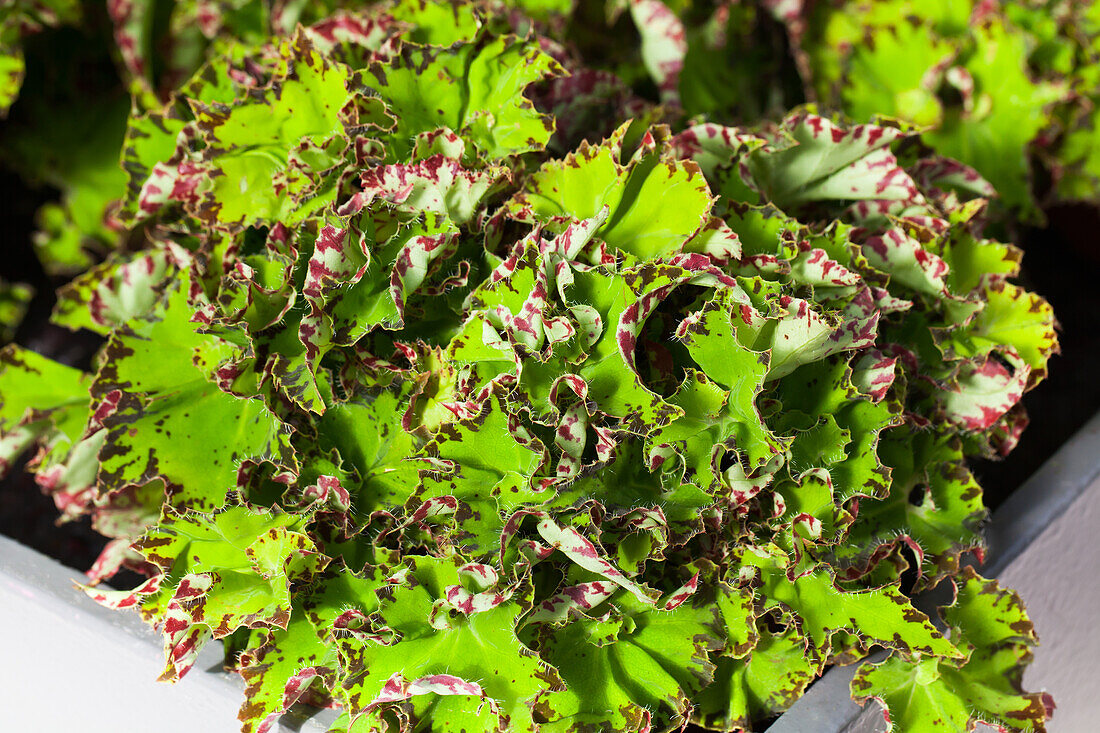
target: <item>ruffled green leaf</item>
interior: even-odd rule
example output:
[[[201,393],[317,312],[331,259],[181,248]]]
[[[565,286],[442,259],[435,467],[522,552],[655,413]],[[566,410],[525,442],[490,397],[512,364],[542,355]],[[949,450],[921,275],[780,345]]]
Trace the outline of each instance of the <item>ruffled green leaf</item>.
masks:
[[[260,733],[270,728],[281,714],[306,694],[314,684],[329,690],[334,686],[338,663],[335,642],[323,640],[301,607],[294,603],[286,629],[259,630],[252,632],[251,644],[241,655],[238,662],[239,670],[246,683],[246,700],[238,714],[244,733]]]
[[[683,250],[686,243],[707,223],[712,200],[706,181],[693,163],[664,158],[657,151],[638,156],[627,162],[621,162],[621,136],[626,130],[620,130],[616,136],[599,146],[583,145],[564,160],[547,163],[532,177],[525,190],[507,204],[510,213],[521,221],[544,222],[560,229],[571,222],[596,217],[606,206],[609,214],[594,234],[613,248],[644,258],[662,257]]]
[[[120,257],[102,264],[75,278],[60,290],[52,318],[53,322],[73,330],[84,328],[105,336],[115,329],[152,312],[159,297],[158,291],[168,270],[166,253],[154,251],[128,257]]]
[[[440,431],[418,454],[422,475],[421,486],[414,497],[417,503],[444,500],[455,502],[453,539],[459,546],[476,553],[490,551],[499,541],[505,517],[520,507],[539,504],[550,498],[549,492],[540,492],[534,485],[533,477],[544,461],[544,448],[538,440],[526,432],[509,412],[503,395],[498,392],[488,399],[475,416],[442,427]]]
[[[996,283],[985,291],[985,305],[967,325],[952,332],[949,340],[940,342],[947,359],[967,359],[983,356],[995,350],[1011,348],[1029,368],[1029,385],[1045,377],[1048,359],[1059,350],[1053,309],[1045,299],[1011,283]]]
[[[45,449],[40,465],[45,469],[60,462],[80,439],[84,431],[90,400],[88,375],[18,346],[10,345],[0,351],[0,474],[6,473],[21,453],[37,441],[41,441]]]
[[[683,415],[668,425],[653,431],[650,438],[651,454],[671,448],[681,454],[686,478],[708,492],[715,490],[719,483],[718,472],[727,451],[736,455],[746,475],[754,473],[767,465],[782,461],[783,443],[769,431],[761,417],[755,400],[762,390],[769,363],[769,354],[756,352],[740,344],[730,312],[739,307],[729,291],[722,291],[701,310],[679,326],[678,336],[701,371],[691,371],[679,390],[669,401],[682,410]]]
[[[548,633],[545,643],[547,657],[557,668],[567,689],[549,698],[541,711],[549,720],[542,729],[552,731],[577,731],[603,726],[615,730],[637,729],[651,723],[666,727],[686,719],[692,695],[711,681],[714,670],[707,657],[708,647],[717,644],[715,628],[717,621],[715,611],[686,604],[666,612],[644,605],[629,594],[614,595],[602,617],[582,617]]]
[[[414,493],[418,484],[418,465],[408,459],[418,451],[418,441],[406,429],[406,413],[411,409],[409,389],[389,388],[335,405],[318,422],[319,445],[325,450],[335,448],[355,479],[343,487],[350,492],[353,511],[364,517],[379,508],[392,510],[403,505]]]
[[[916,199],[919,195],[913,182],[900,167],[888,146],[903,135],[898,129],[859,124],[846,130],[818,115],[806,113],[786,118],[780,137],[773,144],[775,149],[763,148],[749,155],[748,166],[755,184],[768,200],[783,209],[818,200],[837,200],[846,201],[868,199],[906,202]]]
[[[864,640],[894,649],[906,655],[930,655],[956,660],[964,655],[954,645],[938,632],[926,616],[912,607],[908,599],[894,585],[858,592],[843,591],[837,585],[831,571],[826,567],[795,571],[795,577],[789,578],[785,562],[750,548],[743,556],[745,566],[759,569],[766,610],[777,608],[792,613],[810,645],[809,650],[818,659],[826,659],[831,652],[833,634],[839,631],[854,633]]]
[[[518,731],[535,730],[534,709],[539,694],[556,680],[555,672],[519,642],[513,631],[523,608],[517,599],[501,598],[487,609],[463,612],[448,604],[455,590],[473,581],[463,579],[465,571],[458,558],[407,557],[402,570],[388,579],[378,616],[387,633],[395,635],[391,644],[355,637],[338,641],[347,676],[339,693],[353,717],[400,704],[411,702],[411,717],[438,730],[457,730],[464,726],[484,728],[490,720]]]
[[[879,448],[885,464],[890,467],[892,480],[888,494],[879,501],[861,501],[859,513],[850,530],[846,546],[835,551],[840,565],[859,571],[876,562],[904,541],[915,551],[922,570],[932,583],[945,572],[954,572],[963,553],[984,546],[980,528],[986,514],[981,498],[981,488],[964,465],[962,451],[951,440],[931,434],[911,435],[903,430],[887,432]]]
[[[894,655],[880,664],[862,666],[852,682],[852,695],[858,702],[874,697],[885,706],[887,730],[964,730],[979,721],[992,722],[1005,729],[1043,731],[1051,702],[1046,694],[1023,692],[1021,688],[1022,666],[1031,658],[1028,648],[1038,642],[1017,595],[967,569],[958,588],[955,604],[945,610],[944,616],[959,647],[968,651],[968,659],[950,660],[936,658],[905,660]]]
[[[114,334],[107,346],[108,358],[92,386],[100,421],[109,432],[100,456],[99,481],[103,490],[114,490],[159,479],[164,481],[176,507],[209,511],[224,505],[225,493],[236,485],[237,469],[246,461],[268,461],[293,469],[296,465],[286,428],[258,397],[242,398],[222,391],[212,379],[218,353],[229,357],[225,342],[197,331],[183,287],[177,284],[150,318],[136,321]],[[214,356],[213,364],[196,361],[196,355]]]
[[[759,640],[746,658],[738,659],[722,656],[716,660],[715,682],[699,695],[694,719],[709,729],[732,731],[751,728],[753,721],[762,720],[783,712],[798,699],[818,672],[818,666],[807,652],[805,640],[793,626],[782,633],[762,632]]]
[[[877,449],[882,432],[898,423],[897,408],[884,398],[894,381],[896,360],[872,353],[851,365],[836,357],[804,365],[779,381],[777,397],[785,409],[782,415],[775,418],[776,424],[797,431],[791,446],[791,475],[796,476],[811,471],[824,471],[841,500],[857,495],[880,496],[890,487],[893,478],[879,459]]]
[[[204,158],[213,162],[211,170],[197,188],[198,200],[190,204],[192,214],[238,229],[253,223],[284,219],[302,204],[315,208],[320,202],[311,196],[317,193],[309,178],[309,170],[323,170],[338,162],[331,150],[347,144],[338,140],[329,143],[333,136],[343,132],[339,114],[351,97],[348,91],[349,70],[341,64],[330,62],[300,39],[283,47],[284,58],[278,84],[270,87],[257,99],[242,100],[224,109],[209,107],[196,109],[196,120],[206,147]],[[305,166],[293,166],[292,153],[302,144],[314,159],[305,158]]]
[[[404,162],[412,151],[412,142],[416,136],[442,128],[453,130],[471,145],[470,155],[476,152],[490,161],[545,147],[553,130],[553,120],[538,113],[522,93],[528,85],[560,73],[560,66],[534,42],[501,37],[480,43],[468,43],[449,50],[408,46],[388,62],[372,65],[365,81],[379,95],[396,124],[386,140],[387,160]]]
[[[256,512],[243,507],[229,507],[212,515],[168,513],[134,545],[144,558],[162,572],[133,591],[86,590],[96,601],[116,607],[136,606],[148,620],[164,618],[167,664],[162,679],[177,679],[189,670],[202,646],[211,638],[221,638],[240,628],[287,629],[291,612],[290,586],[294,582],[306,582],[327,565],[329,559],[319,554],[313,541],[303,532],[304,517],[266,512]]]

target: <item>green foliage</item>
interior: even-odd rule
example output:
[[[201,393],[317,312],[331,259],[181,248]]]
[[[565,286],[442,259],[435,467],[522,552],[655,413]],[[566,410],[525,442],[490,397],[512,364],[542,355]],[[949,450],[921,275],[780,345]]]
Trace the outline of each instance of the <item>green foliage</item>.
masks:
[[[995,214],[1013,220],[1039,224],[1044,206],[1058,200],[1100,201],[1100,151],[1096,112],[1100,94],[1100,3],[1046,0],[1024,3],[928,2],[909,0],[826,0],[822,2],[687,3],[668,0],[596,3],[617,34],[630,40],[623,49],[597,52],[596,37],[574,27],[566,38],[591,51],[591,57],[642,89],[644,80],[655,87],[672,120],[705,119],[725,124],[753,123],[779,116],[786,108],[811,100],[858,123],[889,118],[920,129],[922,142],[943,156],[959,160],[996,185]],[[629,23],[619,19],[622,8],[629,7]]]
[[[76,275],[122,244],[121,228],[114,222],[113,205],[122,194],[125,177],[117,165],[119,144],[125,130],[130,101],[114,73],[101,8],[63,3],[52,11],[46,7],[55,3],[19,3],[0,13],[15,13],[7,21],[20,17],[20,10],[43,13],[36,22],[22,16],[22,31],[36,31],[26,36],[18,56],[26,61],[26,83],[0,129],[0,161],[31,185],[58,191],[37,211],[34,241],[45,271],[52,275]]]
[[[0,278],[0,342],[5,343],[11,339],[25,314],[34,292],[32,288],[22,283],[10,283]]]
[[[875,114],[888,115],[928,128],[922,139],[942,154],[972,166],[987,179],[993,181],[1007,206],[1020,209],[1024,217],[1034,217],[1028,155],[1030,145],[1053,124],[1052,105],[1066,102],[1068,84],[1029,58],[1042,39],[1032,29],[1018,24],[1030,13],[1048,12],[1038,8],[1018,11],[1023,18],[1012,18],[1008,11],[979,9],[977,3],[921,5],[903,0],[889,3],[850,3],[834,11],[825,7],[811,22],[806,48],[820,70],[813,81],[819,92],[855,119],[866,119]]]
[[[204,642],[221,638],[247,686],[242,729],[263,732],[294,702],[332,703],[345,711],[333,731],[517,731],[672,730],[693,721],[721,730],[746,730],[789,707],[828,664],[860,660],[873,645],[893,650],[887,663],[861,671],[856,693],[885,700],[894,721],[924,721],[963,710],[1040,727],[1045,713],[1014,687],[1031,633],[1008,597],[959,568],[962,553],[981,549],[982,491],[965,467],[968,456],[1009,452],[1024,422],[1018,398],[1041,381],[1057,344],[1050,306],[1015,283],[1020,252],[982,235],[988,185],[973,169],[920,147],[919,133],[897,123],[849,125],[804,107],[757,129],[719,125],[733,98],[696,41],[715,49],[746,34],[733,20],[777,30],[781,19],[741,7],[724,20],[703,9],[635,1],[610,22],[636,24],[642,36],[635,62],[658,82],[648,106],[607,70],[585,66],[588,3],[529,2],[517,5],[406,1],[353,10],[217,3],[194,34],[199,3],[177,2],[168,15],[174,41],[162,54],[145,4],[115,9],[132,106],[116,167],[101,168],[110,235],[96,251],[76,213],[58,221],[59,261],[82,271],[59,290],[54,323],[105,337],[90,375],[15,346],[0,352],[0,459],[40,446],[31,468],[68,517],[88,515],[111,542],[86,590],[102,604],[137,609],[166,636],[166,680],[184,675]],[[958,582],[959,599],[943,618],[960,632],[945,634],[903,594],[901,574],[915,555],[916,589]],[[133,591],[95,587],[122,565],[149,576]],[[596,58],[644,87],[625,59]],[[580,61],[550,38],[571,38]],[[1020,150],[1033,131],[1013,129]]]
[[[876,698],[886,707],[888,730],[909,730],[966,729],[979,721],[995,721],[1004,729],[1024,731],[1042,729],[1051,704],[1046,694],[1024,694],[1020,686],[1023,668],[1030,658],[1029,648],[1038,642],[1018,597],[1010,591],[1000,589],[996,582],[983,579],[967,567],[953,605],[945,609],[944,618],[950,626],[956,645],[966,653],[967,659],[947,661],[940,659],[905,661],[893,656],[880,664],[863,666],[852,682],[853,696],[859,699]]]

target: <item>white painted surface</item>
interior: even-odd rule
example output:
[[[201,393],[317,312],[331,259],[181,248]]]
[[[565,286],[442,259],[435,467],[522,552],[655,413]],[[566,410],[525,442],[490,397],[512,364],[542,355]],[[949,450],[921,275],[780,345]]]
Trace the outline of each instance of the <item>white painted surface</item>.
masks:
[[[163,669],[164,657],[161,638],[133,612],[117,612],[100,607],[73,586],[82,575],[0,535],[0,706],[4,711],[0,731],[26,733],[235,733],[241,729],[235,718],[244,697],[242,678],[221,672],[221,642],[207,644],[194,668],[177,684],[156,682]],[[318,720],[285,717],[271,733],[320,733],[328,728]],[[335,715],[323,710],[317,717],[328,721]]]
[[[98,624],[81,624],[81,615],[55,602],[44,604],[39,596],[8,592],[0,609],[0,648],[4,664],[0,665],[0,695],[5,711],[5,730],[16,731],[109,733],[234,731],[238,703],[228,694],[214,694],[198,681],[203,675],[191,674],[178,684],[160,684],[155,681],[163,667],[163,656],[150,645],[136,645],[119,633],[112,633]]]
[[[1051,733],[1086,733],[1100,730],[1100,634],[1096,629],[1100,616],[1100,482],[1099,478],[1004,571],[999,579],[1002,584],[1019,592],[1037,629],[1041,644],[1035,651],[1035,659],[1024,676],[1024,688],[1029,691],[1047,690],[1054,696],[1057,708],[1048,728]]]

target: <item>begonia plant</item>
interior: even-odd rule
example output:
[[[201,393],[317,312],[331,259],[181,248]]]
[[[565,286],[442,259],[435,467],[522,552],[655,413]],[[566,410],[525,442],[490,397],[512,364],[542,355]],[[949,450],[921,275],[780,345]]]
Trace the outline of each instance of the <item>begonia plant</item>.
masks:
[[[1015,282],[1021,251],[983,236],[986,205],[999,182],[927,149],[918,132],[899,124],[850,124],[805,106],[754,128],[675,120],[605,68],[595,71],[566,39],[570,3],[432,3],[413,0],[307,18],[284,11],[236,31],[253,3],[219,5],[193,75],[165,94],[132,44],[122,47],[134,100],[120,156],[126,189],[109,213],[122,245],[59,289],[53,322],[104,337],[91,373],[13,345],[0,352],[0,456],[6,464],[35,444],[31,469],[67,519],[85,516],[111,540],[91,571],[85,591],[102,604],[138,612],[164,634],[166,681],[183,678],[206,643],[223,640],[227,664],[246,679],[241,730],[262,732],[298,701],[342,708],[332,731],[538,731],[755,730],[791,705],[829,665],[858,663],[879,647],[890,656],[859,667],[852,695],[881,700],[896,731],[962,730],[982,719],[1008,730],[1042,730],[1051,700],[1019,686],[1035,635],[1017,595],[978,575],[966,557],[982,555],[985,509],[967,457],[1008,454],[1027,422],[1019,398],[1042,380],[1057,343],[1050,305]],[[948,606],[928,617],[908,597],[932,587],[949,590]],[[122,567],[147,577],[131,590],[104,586]]]

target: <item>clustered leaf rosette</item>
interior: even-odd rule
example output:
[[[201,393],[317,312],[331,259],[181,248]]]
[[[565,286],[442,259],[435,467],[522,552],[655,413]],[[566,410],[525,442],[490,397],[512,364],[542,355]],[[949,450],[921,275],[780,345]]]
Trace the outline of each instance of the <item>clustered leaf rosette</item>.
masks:
[[[981,551],[982,491],[966,467],[966,456],[1010,451],[1026,421],[1017,400],[1042,378],[1056,343],[1050,306],[1013,283],[1020,252],[980,234],[988,184],[969,167],[923,153],[910,131],[869,125],[843,127],[807,108],[757,131],[702,124],[674,133],[645,111],[560,158],[552,154],[600,110],[633,105],[619,86],[563,77],[567,53],[491,7],[407,3],[330,17],[266,44],[233,47],[211,60],[161,106],[131,117],[122,158],[129,184],[118,218],[148,236],[143,250],[111,256],[61,289],[54,321],[105,336],[93,375],[12,346],[0,353],[0,444],[6,461],[37,442],[32,468],[68,518],[86,514],[112,540],[90,573],[89,595],[114,608],[135,608],[165,634],[167,680],[181,678],[210,639],[224,639],[229,662],[247,681],[242,730],[263,731],[298,700],[342,707],[336,731],[489,730],[513,731],[672,730],[692,720],[718,730],[746,730],[786,709],[829,664],[855,662],[880,646],[892,655],[857,675],[856,694],[881,699],[904,731],[942,714],[964,727],[980,717],[1010,729],[1043,728],[1047,699],[1021,691],[1019,677],[1034,638],[1018,599],[959,567],[964,553]],[[960,631],[946,634],[903,595],[900,575],[912,565],[918,589],[949,583],[958,595],[942,619]],[[98,586],[124,566],[149,578],[132,591]],[[528,90],[576,125],[563,136],[526,95]]]
[[[669,114],[686,118],[702,115],[715,122],[752,122],[773,117],[785,107],[811,99],[856,121],[879,115],[920,127],[923,141],[940,154],[961,161],[997,184],[998,199],[1017,219],[1033,224],[1041,219],[1039,204],[1055,200],[1097,201],[1100,194],[1100,151],[1096,112],[1100,92],[1100,3],[1045,0],[1038,2],[936,2],[848,0],[682,3],[665,0],[622,0],[591,5],[604,11],[583,10],[584,18],[634,37],[634,45],[604,62],[633,81],[648,76]],[[571,29],[570,41],[596,48],[600,37],[581,28]],[[1036,159],[1053,181],[1032,180]]]
[[[811,81],[819,96],[859,120],[874,113],[894,116],[928,129],[922,138],[940,154],[962,160],[996,183],[1004,204],[1029,221],[1039,216],[1030,158],[1040,155],[1055,175],[1058,195],[1071,198],[1097,199],[1095,162],[1088,161],[1096,137],[1094,107],[1100,88],[1095,77],[1098,6],[1094,3],[943,3],[932,7],[896,0],[886,3],[824,3],[804,15],[805,32],[801,45],[813,68]]]

